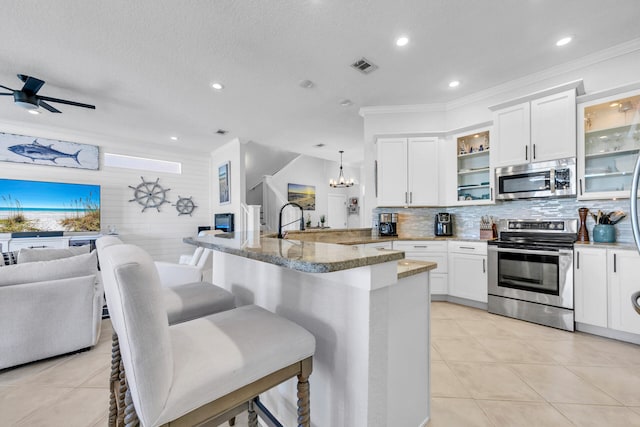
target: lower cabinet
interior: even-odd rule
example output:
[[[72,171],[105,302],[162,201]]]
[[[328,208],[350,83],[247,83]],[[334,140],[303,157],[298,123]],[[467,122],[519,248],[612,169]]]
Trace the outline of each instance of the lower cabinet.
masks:
[[[608,309],[607,307],[608,295],[607,276],[607,250],[602,248],[579,248],[577,244],[574,253],[574,311],[575,321],[587,324],[606,328],[608,323],[607,318]]]
[[[404,241],[400,240],[393,242],[393,250],[401,250],[405,252],[405,258],[422,261],[437,262],[437,268],[431,271],[430,282],[432,295],[446,295],[448,292],[448,279],[447,274],[448,270],[447,259],[447,241]]]
[[[636,251],[626,250],[608,250],[607,263],[608,261],[609,283],[609,327],[613,329],[636,334],[640,334],[640,315],[635,310],[632,304],[631,299],[632,294],[640,290],[640,256]]]
[[[640,316],[633,307],[631,300],[631,295],[640,289],[640,255],[633,250],[610,249],[587,247],[583,248],[576,244],[574,265],[575,281],[575,322],[636,334],[640,334]]]
[[[448,251],[449,277],[449,295],[479,302],[487,303],[488,290],[487,273],[487,243],[481,242],[449,241]]]

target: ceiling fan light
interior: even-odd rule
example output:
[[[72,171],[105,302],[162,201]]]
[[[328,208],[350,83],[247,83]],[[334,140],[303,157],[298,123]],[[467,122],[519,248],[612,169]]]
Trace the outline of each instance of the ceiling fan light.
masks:
[[[29,110],[36,110],[40,107],[36,104],[17,100],[16,99],[15,104],[24,109]]]
[[[34,115],[39,115],[40,113],[40,111],[35,109],[28,109],[27,112]]]

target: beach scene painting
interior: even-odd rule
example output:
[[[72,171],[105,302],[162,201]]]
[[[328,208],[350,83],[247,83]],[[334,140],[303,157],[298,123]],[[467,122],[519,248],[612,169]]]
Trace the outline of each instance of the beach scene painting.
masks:
[[[98,170],[99,166],[99,151],[97,146],[64,141],[4,133],[0,133],[0,161],[65,167]]]
[[[100,185],[45,182],[21,180],[0,179],[0,233],[12,233],[46,231],[100,231]]]
[[[307,185],[296,184],[288,183],[288,202],[294,202],[302,206],[303,210],[315,210],[315,206],[316,196],[315,186]]]

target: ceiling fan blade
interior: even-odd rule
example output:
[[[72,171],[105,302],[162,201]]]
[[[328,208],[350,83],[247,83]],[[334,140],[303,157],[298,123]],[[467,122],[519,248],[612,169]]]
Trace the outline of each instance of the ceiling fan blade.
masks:
[[[92,109],[97,108],[93,105],[86,104],[77,102],[60,99],[42,96],[38,96],[36,97],[40,100],[53,102],[65,104],[75,106],[87,108]]]
[[[16,91],[8,87],[1,85],[0,86],[1,88],[14,92]]]
[[[41,100],[38,103],[38,105],[53,113],[60,113],[62,112],[49,104]]]
[[[25,82],[24,87],[23,85],[22,91],[28,94],[33,95],[37,93],[44,84],[45,82],[41,80],[34,77],[18,74],[18,76],[21,80]]]
[[[0,93],[0,96],[5,95],[9,96],[13,96],[13,93]]]

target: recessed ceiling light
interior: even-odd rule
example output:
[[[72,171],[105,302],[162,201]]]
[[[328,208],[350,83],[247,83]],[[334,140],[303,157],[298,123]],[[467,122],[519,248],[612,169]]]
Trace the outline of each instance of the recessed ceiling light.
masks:
[[[314,87],[314,83],[312,81],[308,80],[303,80],[299,82],[299,86],[306,89],[309,89]]]
[[[456,80],[449,82],[449,87],[454,88],[460,85],[460,81]]]
[[[396,41],[396,45],[400,47],[406,46],[408,44],[409,40],[409,38],[405,36],[400,36]]]
[[[348,107],[353,105],[353,102],[351,100],[347,99],[344,99],[340,101],[340,105],[344,107]]]
[[[170,139],[174,141],[177,141],[178,139],[178,137],[176,136],[171,136]]]
[[[213,89],[218,90],[222,90],[224,87],[221,83],[217,82],[215,82],[211,85]]]
[[[40,111],[36,110],[27,110],[28,113],[35,115],[39,115],[40,113]]]
[[[572,37],[571,36],[567,36],[560,39],[556,42],[556,46],[564,46],[568,44],[572,41]]]

